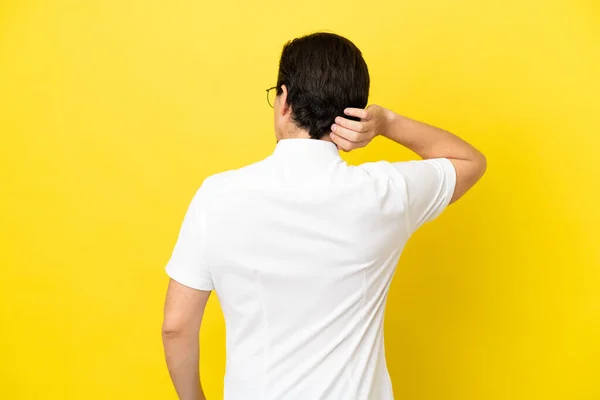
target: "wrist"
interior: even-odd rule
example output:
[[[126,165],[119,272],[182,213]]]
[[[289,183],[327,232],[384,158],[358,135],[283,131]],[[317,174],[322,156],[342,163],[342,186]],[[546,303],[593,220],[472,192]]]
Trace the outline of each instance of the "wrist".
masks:
[[[390,135],[393,136],[393,132],[396,130],[395,127],[398,123],[401,116],[389,109],[383,108],[383,119],[384,123],[383,123],[381,135],[389,139],[391,138]]]

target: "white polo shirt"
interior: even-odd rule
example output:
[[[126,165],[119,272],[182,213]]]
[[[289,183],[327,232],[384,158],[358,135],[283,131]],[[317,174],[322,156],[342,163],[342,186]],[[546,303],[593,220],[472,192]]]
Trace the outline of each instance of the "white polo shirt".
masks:
[[[285,139],[278,142],[272,156],[240,169],[217,174],[206,179],[191,202],[172,256],[166,268],[168,276],[184,285],[200,290],[216,290],[226,322],[226,351],[225,400],[393,400],[392,388],[386,365],[383,335],[384,312],[389,286],[404,245],[417,228],[440,214],[452,197],[456,179],[454,167],[448,159],[391,163],[384,161],[352,166],[342,160],[335,145],[329,142],[311,139]]]

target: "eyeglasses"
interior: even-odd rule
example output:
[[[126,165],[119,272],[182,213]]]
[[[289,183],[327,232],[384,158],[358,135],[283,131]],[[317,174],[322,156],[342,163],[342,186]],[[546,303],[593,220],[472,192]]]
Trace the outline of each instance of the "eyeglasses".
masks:
[[[275,99],[277,95],[277,85],[266,90],[267,94],[267,98],[268,104],[272,107],[270,108],[274,108],[275,100]]]

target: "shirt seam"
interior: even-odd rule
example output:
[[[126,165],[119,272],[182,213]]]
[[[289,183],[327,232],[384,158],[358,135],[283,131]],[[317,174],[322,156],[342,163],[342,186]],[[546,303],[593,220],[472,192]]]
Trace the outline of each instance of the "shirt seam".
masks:
[[[202,234],[202,241],[201,245],[202,249],[202,253],[205,254],[206,266],[208,270],[210,275],[210,279],[214,290],[214,282],[215,284],[211,259],[211,254],[209,250],[211,248],[208,244],[208,235],[206,210],[209,205],[209,201],[206,201],[206,207],[202,207],[200,210],[200,219]]]
[[[266,312],[265,302],[264,295],[265,292],[261,281],[260,272],[257,271],[257,277],[258,289],[262,320],[263,340],[263,359],[261,375],[261,381],[259,399],[264,399],[265,393],[264,395],[266,384],[266,367],[268,363],[268,322]]]

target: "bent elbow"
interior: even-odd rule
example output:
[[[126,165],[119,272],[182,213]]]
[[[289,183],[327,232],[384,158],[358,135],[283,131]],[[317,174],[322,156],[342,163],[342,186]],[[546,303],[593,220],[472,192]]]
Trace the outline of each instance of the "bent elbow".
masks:
[[[479,175],[478,174],[479,179],[484,175],[487,169],[487,160],[486,156],[482,153],[480,151],[478,159]]]

